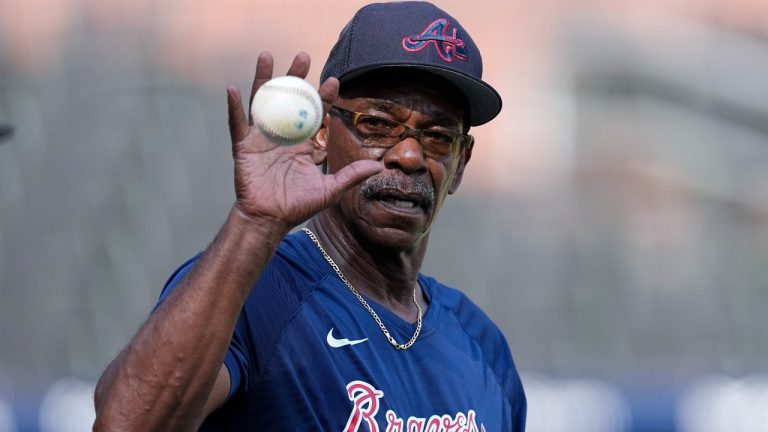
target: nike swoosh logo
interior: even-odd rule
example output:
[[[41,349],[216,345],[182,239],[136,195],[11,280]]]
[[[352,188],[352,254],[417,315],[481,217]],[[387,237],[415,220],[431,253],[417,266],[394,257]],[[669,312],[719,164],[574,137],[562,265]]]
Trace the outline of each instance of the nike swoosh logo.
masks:
[[[345,338],[338,339],[333,336],[333,332],[334,328],[330,328],[332,329],[328,332],[326,340],[329,345],[334,348],[337,348],[349,345],[355,345],[364,342],[368,340],[368,338],[358,340],[354,340],[350,341],[349,339]]]

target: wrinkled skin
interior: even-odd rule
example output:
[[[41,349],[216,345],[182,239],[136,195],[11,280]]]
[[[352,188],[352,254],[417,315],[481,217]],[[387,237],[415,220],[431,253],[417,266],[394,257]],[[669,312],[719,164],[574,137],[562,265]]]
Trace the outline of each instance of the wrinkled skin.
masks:
[[[389,149],[362,148],[360,140],[345,122],[337,116],[327,116],[323,130],[318,134],[317,141],[326,144],[329,173],[333,173],[358,160],[373,159],[384,163],[385,169],[367,180],[363,185],[356,185],[342,195],[338,212],[333,216],[338,224],[351,226],[353,231],[361,234],[379,246],[403,249],[417,247],[429,230],[448,193],[453,193],[459,186],[464,168],[471,154],[471,148],[463,149],[459,157],[446,161],[438,161],[425,156],[418,141],[410,136]],[[461,131],[463,111],[455,89],[448,84],[423,74],[405,72],[381,81],[375,76],[353,82],[336,103],[340,107],[353,111],[382,114],[415,128],[428,128],[434,126],[452,127],[457,132]],[[417,211],[398,211],[375,200],[367,199],[359,192],[365,185],[389,179],[393,185],[392,190],[383,192],[395,197],[412,199],[418,184],[426,186],[435,195],[433,204],[420,206]],[[417,194],[423,205],[425,200],[422,194]]]

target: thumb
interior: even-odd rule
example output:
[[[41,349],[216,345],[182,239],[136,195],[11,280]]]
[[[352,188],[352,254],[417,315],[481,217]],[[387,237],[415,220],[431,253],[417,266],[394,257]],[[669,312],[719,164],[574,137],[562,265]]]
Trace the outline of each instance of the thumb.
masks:
[[[358,160],[346,166],[334,174],[329,174],[330,180],[326,184],[326,195],[334,201],[342,192],[372,176],[378,173],[384,169],[384,165],[381,161],[367,160]]]

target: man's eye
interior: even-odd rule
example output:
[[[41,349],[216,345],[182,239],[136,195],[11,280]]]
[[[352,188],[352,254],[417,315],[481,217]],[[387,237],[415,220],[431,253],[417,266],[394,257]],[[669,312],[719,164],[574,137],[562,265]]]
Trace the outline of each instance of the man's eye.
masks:
[[[395,128],[396,124],[392,122],[382,118],[373,116],[362,116],[359,120],[357,125],[362,131],[372,133],[387,133]]]
[[[453,144],[455,137],[452,135],[443,132],[426,130],[423,134],[425,138],[436,144],[443,145],[447,146]]]

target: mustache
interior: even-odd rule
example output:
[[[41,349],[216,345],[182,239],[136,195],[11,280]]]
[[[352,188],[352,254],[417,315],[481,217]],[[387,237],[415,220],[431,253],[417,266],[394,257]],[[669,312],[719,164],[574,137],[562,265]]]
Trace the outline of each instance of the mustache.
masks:
[[[419,204],[425,209],[430,211],[434,208],[435,200],[435,196],[433,188],[420,177],[412,175],[408,177],[396,176],[378,176],[370,177],[363,182],[361,189],[362,196],[367,199],[374,199],[386,195],[386,190],[393,190],[400,191],[407,194],[413,194],[419,197]]]

